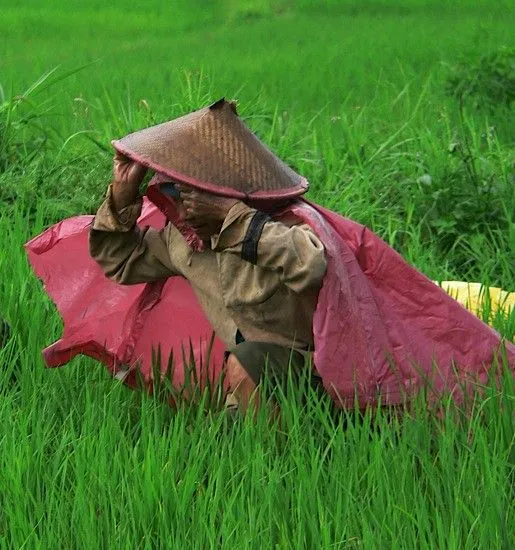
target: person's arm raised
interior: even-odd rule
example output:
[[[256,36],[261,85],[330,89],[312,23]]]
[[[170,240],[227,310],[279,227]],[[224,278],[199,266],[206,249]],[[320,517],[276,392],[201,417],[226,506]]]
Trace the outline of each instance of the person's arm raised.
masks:
[[[147,171],[146,167],[133,161],[127,157],[118,152],[114,156],[113,170],[112,197],[114,207],[117,212],[138,201],[139,197],[139,187],[145,176]]]
[[[178,273],[173,264],[169,251],[170,225],[160,230],[149,228],[141,229],[137,227],[136,222],[141,212],[142,200],[139,194],[139,186],[146,173],[146,168],[117,153],[114,159],[113,181],[109,186],[106,199],[98,209],[89,233],[89,247],[91,255],[109,278],[121,284],[134,284],[162,279]]]

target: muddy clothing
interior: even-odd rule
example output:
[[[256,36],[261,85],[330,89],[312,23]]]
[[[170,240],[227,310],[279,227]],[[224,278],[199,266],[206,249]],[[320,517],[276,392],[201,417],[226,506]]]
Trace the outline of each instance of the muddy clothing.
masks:
[[[262,213],[239,201],[229,210],[219,234],[212,237],[211,247],[199,252],[194,252],[176,227],[169,222],[162,230],[137,227],[136,221],[141,211],[141,199],[117,213],[114,208],[110,187],[106,199],[97,212],[90,233],[90,253],[109,278],[124,285],[153,281],[173,276],[183,276],[190,282],[200,304],[219,338],[230,348],[236,344],[236,336],[238,329],[246,341],[261,341],[298,349],[313,348],[312,321],[318,294],[326,268],[326,260],[322,243],[306,224],[291,225],[271,220]]]

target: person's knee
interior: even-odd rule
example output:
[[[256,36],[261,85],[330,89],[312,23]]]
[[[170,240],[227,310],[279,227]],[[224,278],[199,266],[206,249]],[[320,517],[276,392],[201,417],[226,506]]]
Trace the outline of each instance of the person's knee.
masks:
[[[245,382],[251,381],[251,378],[243,366],[235,355],[232,352],[228,357],[226,363],[226,368],[227,374],[229,381],[230,386],[234,388]]]
[[[239,360],[235,355],[231,353],[226,360],[226,371],[228,378],[231,398],[237,405],[240,411],[245,414],[251,405],[257,409],[259,406],[259,398],[257,386]]]

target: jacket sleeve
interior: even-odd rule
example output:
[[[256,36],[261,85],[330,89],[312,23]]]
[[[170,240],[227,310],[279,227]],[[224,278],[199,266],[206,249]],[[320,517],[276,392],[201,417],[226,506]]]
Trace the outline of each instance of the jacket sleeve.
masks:
[[[91,256],[100,265],[106,276],[118,283],[127,285],[154,281],[178,274],[173,264],[169,251],[169,245],[171,225],[169,224],[163,229],[146,228],[142,229],[137,226],[136,222],[141,212],[142,204],[141,199],[117,212],[112,201],[112,190],[109,186],[107,197],[98,210],[95,217],[89,233],[89,247]]]
[[[326,258],[323,244],[307,224],[289,226],[273,220],[263,212],[254,209],[239,201],[227,214],[219,234],[211,238],[212,249],[218,252],[238,255],[243,259],[261,267],[272,270],[280,275],[281,281],[294,291],[299,292],[320,285],[326,270]]]

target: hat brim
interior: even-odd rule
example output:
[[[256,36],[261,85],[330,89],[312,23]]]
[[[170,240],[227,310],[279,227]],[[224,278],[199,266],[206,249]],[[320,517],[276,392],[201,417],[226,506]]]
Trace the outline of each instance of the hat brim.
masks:
[[[241,200],[257,200],[269,201],[291,199],[298,197],[306,192],[309,186],[307,179],[302,176],[298,185],[294,187],[285,189],[267,190],[258,190],[247,194],[241,191],[235,189],[214,184],[206,181],[202,181],[172,169],[161,166],[147,157],[131,150],[126,147],[118,140],[114,140],[110,142],[117,151],[134,161],[153,170],[158,173],[163,174],[175,181],[185,183],[203,191],[221,196],[233,198]]]

